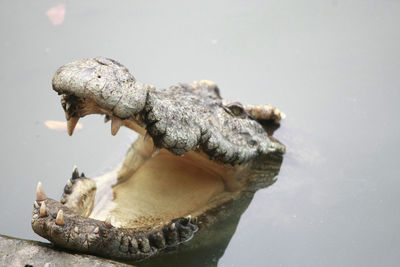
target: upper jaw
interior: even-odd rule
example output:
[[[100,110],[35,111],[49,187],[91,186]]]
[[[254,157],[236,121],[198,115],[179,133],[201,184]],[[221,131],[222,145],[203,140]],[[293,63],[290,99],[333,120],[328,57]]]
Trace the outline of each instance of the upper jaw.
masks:
[[[68,128],[68,134],[72,136],[75,126],[80,118],[90,114],[106,114],[108,119],[112,119],[112,128],[111,133],[115,135],[121,125],[125,125],[142,134],[143,130],[138,127],[132,125],[132,123],[137,124],[143,128],[139,115],[145,105],[147,97],[148,91],[152,86],[146,85],[136,81],[134,77],[130,74],[127,68],[113,60],[105,58],[97,57],[98,58],[84,59],[80,60],[64,65],[57,70],[52,79],[52,87],[61,97],[61,103],[64,110]]]
[[[137,82],[134,77],[130,74],[127,68],[113,60],[105,58],[97,57],[98,58],[85,59],[79,60],[65,65],[59,68],[54,75],[52,81],[52,86],[55,91],[62,96],[62,104],[65,111],[67,120],[73,119],[69,124],[74,125],[80,117],[95,113],[112,115],[122,119],[127,119],[133,117],[143,110],[147,97],[148,91],[151,86]],[[72,134],[73,130],[71,125],[72,131],[68,131]]]
[[[55,74],[53,78],[53,89],[62,95],[62,101],[68,123],[68,133],[71,135],[80,117],[94,113],[105,114],[112,120],[111,127],[111,133],[115,136],[120,126],[124,125],[144,135],[148,133],[158,148],[165,148],[176,155],[182,155],[192,150],[201,149],[213,160],[234,165],[247,162],[261,155],[273,152],[284,153],[284,145],[269,139],[268,135],[260,124],[254,120],[228,113],[215,89],[215,84],[205,83],[194,83],[190,85],[173,86],[167,90],[157,90],[152,86],[143,84],[137,81],[124,66],[112,60],[104,58],[94,58],[76,61],[62,66]]]

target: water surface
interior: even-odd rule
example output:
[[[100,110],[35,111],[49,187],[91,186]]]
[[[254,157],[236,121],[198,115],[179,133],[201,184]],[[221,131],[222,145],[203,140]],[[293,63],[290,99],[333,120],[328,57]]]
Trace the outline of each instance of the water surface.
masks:
[[[400,81],[400,1],[334,1],[283,2],[279,1],[202,1],[198,3],[183,1],[103,1],[65,2],[66,14],[62,24],[54,26],[46,15],[46,11],[60,3],[52,1],[3,1],[0,11],[0,82],[2,123],[0,165],[2,184],[0,188],[0,233],[28,239],[43,240],[31,231],[30,218],[36,183],[40,180],[49,196],[58,199],[74,164],[89,177],[101,174],[118,164],[136,134],[123,128],[115,138],[111,136],[109,128],[98,115],[82,119],[83,129],[70,138],[66,133],[50,130],[43,124],[47,120],[64,120],[59,98],[51,89],[50,83],[53,73],[60,65],[82,57],[105,56],[116,59],[126,65],[138,80],[163,88],[176,83],[204,79],[214,80],[219,86],[224,97],[254,104],[269,103],[276,105],[288,115],[274,135],[288,147],[277,182],[272,186],[257,192],[249,207],[241,217],[235,233],[221,258],[213,259],[220,266],[318,266],[396,266],[400,259],[399,161],[400,133],[399,117]],[[187,263],[187,259],[178,255],[163,260],[164,266]],[[192,260],[199,266],[204,266],[203,258],[210,257],[210,250]]]

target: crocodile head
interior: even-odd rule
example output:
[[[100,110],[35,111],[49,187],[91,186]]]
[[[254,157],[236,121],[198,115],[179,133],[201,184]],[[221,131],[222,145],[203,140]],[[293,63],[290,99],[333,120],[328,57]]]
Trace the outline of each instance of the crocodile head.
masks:
[[[95,58],[76,61],[65,65],[58,69],[53,78],[53,88],[61,97],[61,102],[66,115],[68,132],[71,136],[79,118],[92,114],[104,114],[106,122],[111,120],[111,132],[114,136],[123,125],[139,133],[139,137],[129,150],[121,167],[110,173],[91,179],[87,178],[75,169],[65,188],[60,202],[48,198],[39,183],[33,211],[32,226],[34,231],[58,246],[73,250],[127,260],[141,260],[176,247],[189,240],[200,229],[197,235],[233,214],[236,206],[245,207],[255,190],[271,184],[279,171],[281,156],[285,150],[284,146],[268,134],[264,121],[278,122],[283,115],[278,109],[267,105],[261,106],[243,105],[237,102],[223,100],[215,83],[205,80],[188,84],[180,84],[163,90],[138,82],[123,65],[113,60],[104,58]]]

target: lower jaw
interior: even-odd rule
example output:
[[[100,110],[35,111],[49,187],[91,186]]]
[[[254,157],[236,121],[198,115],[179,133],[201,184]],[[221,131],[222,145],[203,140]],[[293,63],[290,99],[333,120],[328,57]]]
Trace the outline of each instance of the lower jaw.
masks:
[[[190,218],[182,218],[174,220],[157,231],[146,231],[142,229],[116,228],[107,222],[81,217],[57,201],[48,198],[41,201],[35,201],[32,219],[32,227],[35,232],[41,236],[47,239],[57,246],[70,250],[93,254],[105,257],[133,261],[139,261],[158,254],[171,247],[176,247],[181,243],[189,241],[197,230],[197,226],[190,222]]]
[[[235,178],[242,173],[244,166],[234,167],[210,161],[204,153],[192,151],[181,157],[174,155],[162,148],[157,154],[153,148],[152,140],[141,135],[128,152],[125,160],[120,170],[112,175],[106,175],[95,179],[97,186],[87,186],[83,191],[79,191],[81,187],[77,186],[79,182],[93,184],[93,180],[82,177],[71,182],[72,187],[65,191],[62,203],[49,199],[39,199],[35,202],[32,220],[32,226],[35,232],[57,245],[68,249],[95,254],[108,257],[130,260],[140,260],[159,253],[169,247],[175,247],[179,244],[190,240],[198,228],[195,217],[204,215],[208,210],[212,210],[237,196],[244,185],[237,182]],[[77,207],[76,203],[86,203]],[[62,210],[62,220],[58,219]],[[44,212],[40,211],[45,204]]]

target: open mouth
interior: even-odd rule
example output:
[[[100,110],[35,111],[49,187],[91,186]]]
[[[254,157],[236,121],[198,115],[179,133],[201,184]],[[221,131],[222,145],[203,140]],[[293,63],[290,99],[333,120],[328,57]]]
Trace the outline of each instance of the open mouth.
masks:
[[[118,170],[94,179],[87,178],[75,168],[71,178],[66,185],[60,202],[48,198],[39,183],[32,218],[32,226],[35,232],[57,245],[68,249],[91,253],[103,256],[131,260],[141,260],[190,240],[195,232],[211,222],[207,218],[208,213],[237,198],[253,181],[251,160],[269,153],[283,154],[285,147],[270,137],[246,109],[238,103],[224,104],[219,95],[219,90],[213,83],[206,81],[174,87],[169,90],[157,90],[152,86],[138,83],[120,63],[108,59],[98,58],[67,64],[58,70],[53,79],[53,89],[60,94],[68,125],[68,132],[71,136],[80,117],[92,114],[103,114],[106,122],[111,120],[111,133],[115,136],[122,125],[139,133],[139,137],[128,151],[124,161]],[[271,110],[262,114],[275,121],[280,114]]]

